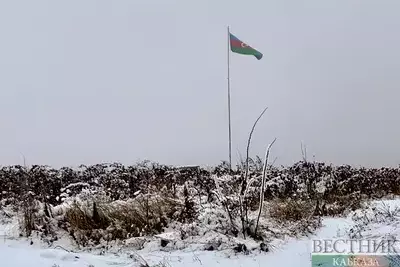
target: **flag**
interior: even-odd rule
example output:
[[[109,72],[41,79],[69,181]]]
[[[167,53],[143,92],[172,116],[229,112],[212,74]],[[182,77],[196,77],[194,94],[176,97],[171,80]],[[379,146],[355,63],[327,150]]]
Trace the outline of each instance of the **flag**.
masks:
[[[248,55],[252,55],[256,57],[259,61],[263,56],[263,54],[240,40],[235,36],[233,34],[229,33],[230,37],[230,43],[231,51],[239,54]]]

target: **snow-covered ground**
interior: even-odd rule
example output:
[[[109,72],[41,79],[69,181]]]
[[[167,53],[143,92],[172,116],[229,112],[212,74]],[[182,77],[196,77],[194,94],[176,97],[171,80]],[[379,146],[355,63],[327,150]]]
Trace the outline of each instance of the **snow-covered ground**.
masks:
[[[312,236],[299,239],[289,239],[277,246],[272,251],[265,253],[252,253],[248,255],[236,255],[231,252],[187,250],[182,251],[162,252],[158,250],[132,251],[125,251],[118,253],[100,255],[86,252],[67,252],[62,247],[44,248],[36,244],[32,245],[26,240],[8,238],[8,232],[14,230],[0,225],[0,266],[9,267],[81,267],[90,267],[128,266],[132,267],[139,266],[143,258],[152,266],[161,263],[165,264],[160,266],[182,267],[201,266],[227,266],[231,267],[242,266],[250,267],[255,266],[290,266],[307,267],[311,266],[311,239],[335,238],[344,237],[350,228],[355,227],[354,214],[345,218],[324,218],[322,222],[323,226]],[[372,233],[376,236],[386,236],[389,230],[391,235],[400,236],[400,231],[396,228],[400,220],[396,219],[397,213],[393,218],[388,220],[368,220],[368,226],[360,230],[361,235],[367,237]],[[370,204],[368,208],[379,207],[396,211],[396,207],[400,207],[399,199],[375,202]],[[356,214],[361,214],[365,219],[369,212],[357,211]]]
[[[304,238],[300,240],[288,240],[286,244],[279,248],[265,254],[249,255],[234,255],[230,253],[202,251],[181,251],[166,253],[168,252],[148,252],[146,253],[136,252],[142,257],[151,265],[164,262],[166,266],[180,267],[199,266],[228,266],[232,267],[241,266],[265,266],[267,262],[269,267],[277,265],[286,266],[297,266],[301,267],[310,266],[310,238]],[[28,244],[17,241],[6,240],[0,243],[0,256],[1,266],[18,267],[43,267],[47,266],[52,267],[55,263],[62,267],[88,267],[90,264],[96,267],[123,266],[134,266],[139,264],[127,254],[98,256],[86,253],[71,253],[67,252],[62,249],[47,249],[33,248]],[[350,222],[345,219],[333,219],[329,218],[324,220],[324,226],[320,229],[316,235],[319,238],[326,238],[335,237],[340,229],[345,227]]]

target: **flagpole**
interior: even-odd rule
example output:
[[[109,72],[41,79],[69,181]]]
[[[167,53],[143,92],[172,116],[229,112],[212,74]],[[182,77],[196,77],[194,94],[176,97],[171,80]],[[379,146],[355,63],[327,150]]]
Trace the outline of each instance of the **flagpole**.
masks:
[[[228,44],[227,49],[228,47],[227,54],[227,76],[228,84],[227,82],[228,88],[228,118],[229,136],[229,166],[231,170],[232,168],[231,148],[231,110],[230,105],[231,107],[230,100],[230,33],[229,26],[227,27],[228,39]]]

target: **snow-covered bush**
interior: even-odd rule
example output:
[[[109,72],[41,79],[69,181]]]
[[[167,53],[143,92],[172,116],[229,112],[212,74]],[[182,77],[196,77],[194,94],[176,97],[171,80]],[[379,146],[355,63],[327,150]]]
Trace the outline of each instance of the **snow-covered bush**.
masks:
[[[46,201],[50,204],[55,205],[62,203],[65,198],[78,195],[82,190],[92,190],[103,191],[114,200],[122,200],[135,197],[135,193],[139,191],[146,191],[147,186],[151,185],[168,197],[177,197],[178,192],[186,182],[190,182],[198,195],[205,195],[212,201],[212,192],[216,187],[211,175],[233,177],[226,182],[236,187],[242,174],[241,170],[231,171],[223,164],[215,167],[210,170],[198,167],[186,168],[173,167],[149,162],[145,162],[130,166],[126,166],[119,164],[99,164],[91,166],[81,166],[76,169],[69,168],[53,169],[46,166],[34,166],[30,167],[12,166],[0,168],[0,199],[16,199],[28,191],[34,192],[36,200]],[[332,196],[343,196],[356,193],[365,195],[369,197],[380,197],[387,194],[400,194],[400,168],[384,168],[376,169],[356,168],[346,165],[336,167],[322,163],[300,161],[292,166],[284,167],[272,167],[269,171],[265,191],[266,199],[283,198],[316,198],[316,194],[321,193],[326,201]],[[256,179],[255,183],[249,190],[249,196],[254,195],[250,200],[250,206],[256,207],[260,179]],[[256,164],[250,165],[249,179],[261,177],[260,167]]]
[[[147,161],[130,166],[118,164],[101,164],[71,168],[52,169],[46,166],[34,166],[30,167],[12,166],[0,168],[0,202],[4,205],[16,205],[21,215],[21,224],[22,232],[28,235],[33,231],[40,231],[45,235],[52,235],[57,228],[66,230],[80,244],[88,244],[131,237],[157,234],[172,227],[181,232],[182,239],[189,240],[192,235],[204,236],[211,232],[238,238],[243,231],[241,222],[242,216],[247,221],[244,230],[249,236],[265,238],[267,216],[288,224],[298,218],[300,223],[295,226],[304,230],[313,229],[318,226],[316,216],[337,215],[360,207],[361,203],[367,199],[377,198],[390,194],[400,194],[400,168],[383,168],[377,169],[355,168],[347,165],[335,166],[317,162],[300,161],[292,166],[268,167],[266,174],[264,197],[266,202],[264,209],[270,209],[271,213],[261,218],[260,235],[254,235],[260,198],[262,178],[262,164],[260,159],[250,160],[245,192],[240,200],[243,183],[243,166],[235,170],[229,170],[226,163],[208,169],[195,166],[189,167],[173,167]],[[241,214],[240,205],[244,203],[249,211],[245,214]],[[313,221],[308,224],[306,219],[312,210]],[[311,211],[301,213],[301,209]]]

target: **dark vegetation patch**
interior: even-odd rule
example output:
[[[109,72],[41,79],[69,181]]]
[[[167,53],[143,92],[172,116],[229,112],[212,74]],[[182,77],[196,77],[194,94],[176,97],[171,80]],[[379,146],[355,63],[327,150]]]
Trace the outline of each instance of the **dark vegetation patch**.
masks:
[[[231,222],[225,229],[227,234],[236,236],[242,231],[236,222],[241,212],[238,207],[238,194],[244,174],[243,163],[234,171],[230,170],[225,162],[211,169],[196,167],[179,168],[150,162],[143,162],[132,166],[126,166],[119,164],[99,164],[91,166],[81,166],[77,169],[67,168],[55,169],[45,166],[9,166],[0,168],[0,202],[3,206],[12,204],[18,206],[23,215],[23,233],[28,235],[37,230],[49,235],[55,230],[48,226],[56,221],[56,227],[66,229],[75,240],[83,245],[90,243],[98,243],[102,239],[114,240],[161,233],[172,222],[189,224],[198,220],[199,210],[206,204],[219,206],[227,212],[226,220]],[[302,221],[323,216],[338,216],[360,207],[366,199],[377,199],[387,195],[400,195],[400,168],[355,168],[348,165],[334,166],[318,162],[301,161],[288,167],[268,167],[264,192],[265,208],[269,210],[269,217],[280,222]],[[249,213],[256,212],[259,206],[262,171],[262,161],[258,158],[250,161],[248,180],[255,180],[249,187],[243,202]],[[54,208],[78,196],[81,201],[67,205],[64,212],[54,214]],[[243,229],[251,236],[259,237],[257,233],[252,233],[250,225],[244,225]],[[106,200],[95,199],[100,193]],[[216,184],[217,177],[223,179]],[[304,224],[305,229],[310,225]]]

